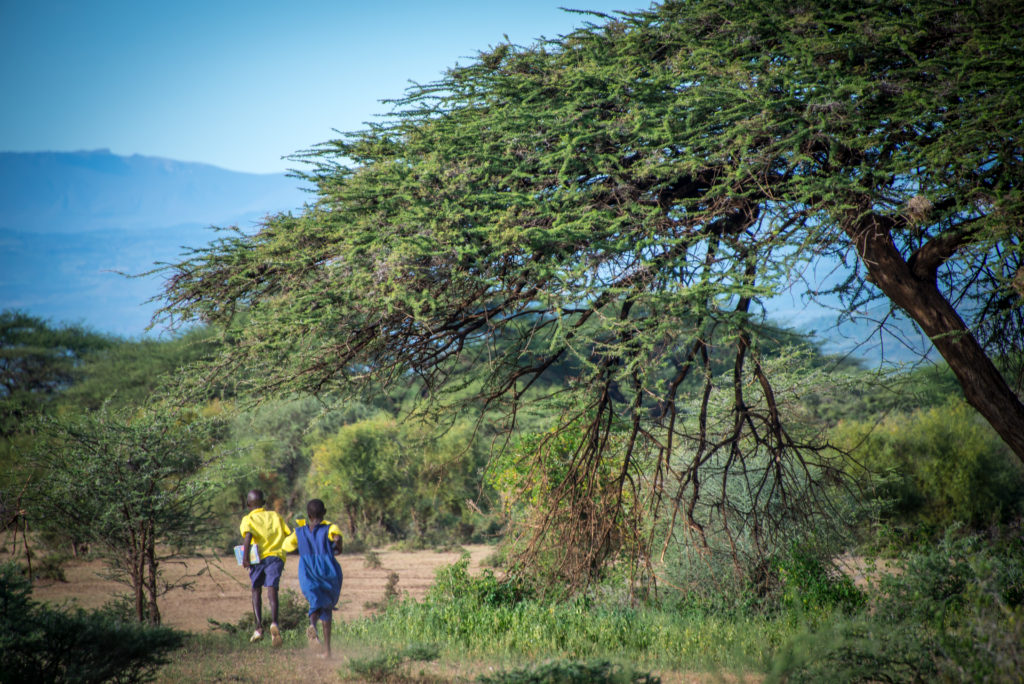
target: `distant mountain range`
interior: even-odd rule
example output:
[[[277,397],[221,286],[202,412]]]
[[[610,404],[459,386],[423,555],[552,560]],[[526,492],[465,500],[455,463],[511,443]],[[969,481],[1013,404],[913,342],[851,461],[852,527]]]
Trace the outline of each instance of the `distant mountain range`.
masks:
[[[99,150],[86,152],[0,153],[0,309],[15,308],[59,322],[81,322],[96,330],[128,337],[142,336],[155,307],[144,302],[160,292],[160,275],[129,279],[119,273],[138,274],[152,269],[155,263],[176,260],[185,247],[202,247],[214,237],[209,225],[254,228],[266,214],[300,209],[311,196],[299,187],[299,180],[283,175],[257,175],[230,171],[212,166],[137,155],[126,157]],[[866,319],[837,329],[835,311],[823,306],[806,305],[797,293],[787,293],[768,302],[769,316],[776,323],[805,332],[814,330],[825,351],[850,354],[874,364],[883,350],[888,360],[913,360],[918,354],[891,336],[871,336],[872,323]],[[907,323],[899,326],[917,350],[931,346]]]
[[[253,227],[266,214],[300,209],[310,196],[299,187],[299,181],[282,174],[265,175],[235,172],[208,165],[135,155],[126,157],[99,150],[83,152],[0,153],[0,308],[15,308],[56,321],[84,323],[95,330],[131,337],[142,335],[154,307],[143,303],[159,291],[159,277],[127,278],[115,272],[138,274],[152,268],[155,262],[174,260],[185,246],[200,247],[212,239],[211,225]]]

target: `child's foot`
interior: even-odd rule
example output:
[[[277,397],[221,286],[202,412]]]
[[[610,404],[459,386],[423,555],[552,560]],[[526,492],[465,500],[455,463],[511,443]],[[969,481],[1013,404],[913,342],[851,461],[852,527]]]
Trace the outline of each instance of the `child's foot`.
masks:
[[[282,638],[277,624],[271,624],[270,629],[271,643],[273,647],[277,647],[281,646],[282,642]]]
[[[261,629],[256,629],[250,638],[250,643],[254,643],[260,641],[263,637],[263,633]]]
[[[309,625],[306,630],[306,634],[308,642],[308,646],[311,648],[316,648],[320,646],[320,641],[315,625]]]

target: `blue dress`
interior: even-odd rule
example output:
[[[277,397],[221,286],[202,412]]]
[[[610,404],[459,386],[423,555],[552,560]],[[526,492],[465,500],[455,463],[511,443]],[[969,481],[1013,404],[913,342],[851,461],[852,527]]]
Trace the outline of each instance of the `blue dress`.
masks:
[[[299,555],[298,575],[301,589],[310,606],[309,614],[326,609],[327,620],[339,599],[343,578],[342,569],[333,554],[333,545],[328,536],[330,525],[322,523],[312,529],[305,525],[299,527],[295,530]]]

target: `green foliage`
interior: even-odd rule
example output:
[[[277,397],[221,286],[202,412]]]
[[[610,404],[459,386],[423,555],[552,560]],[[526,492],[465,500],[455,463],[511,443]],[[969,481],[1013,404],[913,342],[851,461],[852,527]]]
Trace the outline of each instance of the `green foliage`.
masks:
[[[907,414],[893,414],[880,421],[844,421],[832,432],[835,443],[852,450],[854,460],[881,477],[873,496],[891,503],[888,518],[935,532],[955,522],[979,528],[1009,519],[1024,512],[1024,470],[990,427],[982,421],[963,400],[954,398],[941,405]]]
[[[472,426],[464,422],[455,423],[438,436],[430,423],[414,419],[400,422],[384,413],[345,425],[313,446],[312,466],[307,484],[310,493],[323,499],[330,509],[345,514],[351,534],[373,542],[409,538],[414,544],[431,545],[454,541],[468,541],[478,529],[488,524],[486,494],[480,496],[484,455]],[[470,507],[466,501],[480,502]]]
[[[516,580],[501,580],[486,572],[478,577],[468,576],[464,560],[438,572],[437,579],[422,603],[407,599],[370,618],[338,626],[342,636],[378,645],[427,640],[455,656],[509,657],[539,661],[547,658],[608,659],[692,670],[737,666],[745,668],[768,661],[774,645],[784,641],[796,628],[787,621],[750,611],[729,615],[678,610],[674,605],[661,610],[653,605],[633,606],[590,596],[554,600],[539,598]]]
[[[438,605],[454,603],[494,607],[505,606],[513,606],[523,601],[534,598],[534,591],[524,579],[515,574],[499,579],[490,569],[486,569],[478,576],[470,575],[468,571],[470,558],[467,553],[456,563],[440,568],[436,573],[434,583],[428,591],[426,601]]]
[[[215,524],[208,508],[217,484],[208,474],[215,424],[193,415],[104,409],[89,415],[42,419],[37,425],[39,436],[26,460],[34,470],[26,509],[34,527],[73,542],[85,543],[105,560],[112,578],[132,587],[138,621],[160,622],[157,598],[169,588],[162,576],[161,561],[178,556],[207,539]]]
[[[156,395],[167,392],[167,383],[176,384],[176,378],[187,366],[215,354],[217,342],[212,330],[205,328],[196,328],[178,336],[164,339],[119,340],[99,349],[91,350],[76,369],[74,381],[61,395],[61,403],[72,405],[80,409],[97,410],[105,404],[115,408],[146,405]],[[207,397],[218,396],[214,388],[208,388]]]
[[[150,680],[160,666],[168,661],[168,655],[182,644],[184,635],[169,628],[122,620],[101,611],[90,612],[79,609],[58,610],[41,605],[30,598],[30,585],[13,563],[0,564],[0,682],[15,684],[25,682],[140,682]]]
[[[7,438],[14,434],[27,417],[40,409],[56,395],[70,386],[83,359],[91,352],[107,348],[116,342],[110,337],[91,332],[79,326],[55,325],[23,312],[4,310],[0,312],[0,438]]]
[[[67,582],[64,567],[67,562],[71,558],[65,553],[51,553],[41,557],[33,559],[32,572],[34,578],[53,580],[61,582]]]
[[[1022,576],[1024,544],[1015,530],[1005,537],[992,539],[947,533],[941,542],[907,554],[897,565],[897,572],[883,576],[869,611],[836,620],[818,630],[801,634],[778,650],[768,682],[826,681],[874,682],[961,681],[1011,681],[1019,677],[1024,658],[1024,596]]]
[[[411,484],[408,464],[414,457],[403,446],[398,422],[384,416],[344,426],[335,434],[313,449],[313,472],[310,477],[309,488],[311,493],[322,498],[330,505],[336,502],[348,517],[355,533],[359,533],[360,528],[371,528],[366,532],[379,532],[378,527],[395,526],[393,521],[400,520],[407,505],[406,496]]]
[[[831,615],[835,609],[845,612],[852,612],[864,605],[866,597],[855,585],[852,579],[835,568],[829,559],[822,558],[812,547],[805,545],[794,545],[787,554],[776,560],[775,567],[782,584],[781,607],[794,612],[817,612]]]
[[[285,511],[305,511],[304,485],[311,461],[312,446],[333,430],[364,415],[369,409],[359,404],[327,410],[323,403],[309,396],[285,398],[268,402],[243,410],[230,410],[225,441],[232,451],[233,477],[226,484],[223,500],[218,503],[222,510],[231,509],[232,515],[256,480],[270,503],[279,500]]]
[[[399,675],[411,662],[430,662],[436,660],[439,655],[439,650],[435,645],[420,643],[413,643],[401,649],[385,651],[375,656],[367,658],[349,658],[348,668],[356,675],[373,682],[386,681]]]
[[[487,676],[483,675],[476,680],[482,684],[660,684],[661,679],[648,673],[639,672],[630,667],[601,660],[586,662],[556,661]]]

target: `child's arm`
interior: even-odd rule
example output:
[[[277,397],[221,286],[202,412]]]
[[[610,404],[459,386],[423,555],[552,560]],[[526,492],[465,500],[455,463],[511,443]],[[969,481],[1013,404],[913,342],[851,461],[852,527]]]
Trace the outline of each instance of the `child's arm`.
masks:
[[[242,564],[244,568],[250,568],[250,553],[253,535],[251,531],[245,533],[244,540],[244,544]]]
[[[343,542],[342,533],[336,524],[330,523],[328,534],[328,538],[334,543],[335,554],[341,554],[342,552]]]
[[[285,552],[289,554],[296,553],[298,548],[297,539],[297,533],[293,529],[283,541],[282,547]]]

